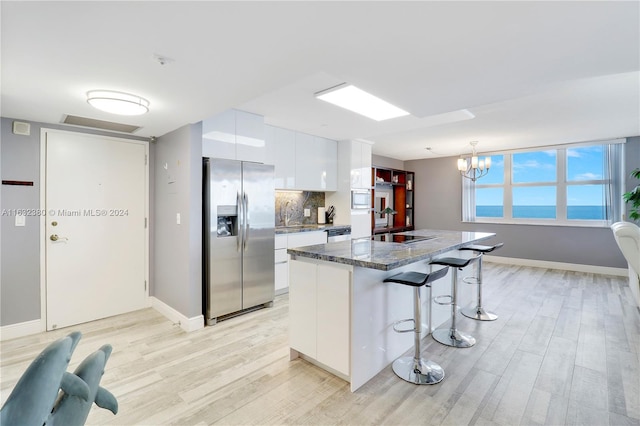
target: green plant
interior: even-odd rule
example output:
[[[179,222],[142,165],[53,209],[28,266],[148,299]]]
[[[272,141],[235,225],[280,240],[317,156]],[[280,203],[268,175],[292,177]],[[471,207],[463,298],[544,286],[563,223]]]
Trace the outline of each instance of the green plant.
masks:
[[[391,226],[389,224],[390,215],[397,214],[397,211],[396,211],[389,207],[386,207],[385,209],[379,212],[382,215],[386,215],[387,223],[386,227],[387,227]]]
[[[637,185],[634,189],[629,192],[623,194],[623,198],[626,203],[631,205],[630,209],[629,218],[634,221],[640,220],[640,185]],[[636,168],[631,172],[630,176],[636,179],[640,179],[640,168]]]

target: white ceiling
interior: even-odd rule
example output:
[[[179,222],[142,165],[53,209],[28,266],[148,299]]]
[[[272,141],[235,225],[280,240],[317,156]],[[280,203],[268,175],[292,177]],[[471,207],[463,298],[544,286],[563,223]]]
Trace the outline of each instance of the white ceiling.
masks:
[[[403,160],[469,153],[469,141],[478,139],[481,152],[640,135],[640,5],[639,1],[499,2],[176,2],[21,2],[1,1],[1,116],[56,124],[67,114],[143,126],[137,136],[160,136],[187,123],[194,123],[232,107],[264,115],[267,123],[335,139],[359,138],[374,141],[373,153]],[[313,93],[346,81],[409,111],[412,115],[378,123],[313,98]],[[151,111],[145,116],[121,117],[100,112],[87,105],[85,94],[90,89],[110,89],[134,93],[151,100]],[[438,124],[462,115],[463,108],[475,115],[474,119]],[[162,66],[153,57],[158,54],[173,60]]]

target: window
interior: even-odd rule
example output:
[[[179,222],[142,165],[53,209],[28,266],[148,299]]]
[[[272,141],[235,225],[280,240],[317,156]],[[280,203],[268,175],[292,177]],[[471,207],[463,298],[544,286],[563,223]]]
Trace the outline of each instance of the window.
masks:
[[[463,179],[463,221],[541,224],[586,225],[605,226],[620,219],[622,178],[621,173],[623,139],[594,145],[573,146],[533,151],[522,151],[491,155],[492,167],[488,174],[474,182]]]

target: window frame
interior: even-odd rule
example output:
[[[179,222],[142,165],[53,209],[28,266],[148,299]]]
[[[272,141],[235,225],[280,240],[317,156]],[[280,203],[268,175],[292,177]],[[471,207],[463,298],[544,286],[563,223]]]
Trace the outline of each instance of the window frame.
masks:
[[[462,177],[463,185],[462,193],[463,201],[463,210],[462,223],[471,223],[505,224],[590,227],[608,227],[616,221],[616,217],[601,219],[567,219],[567,191],[570,186],[597,185],[605,185],[605,188],[621,187],[622,175],[618,173],[622,168],[622,164],[617,164],[612,170],[605,170],[602,179],[571,181],[567,179],[568,162],[567,157],[567,150],[591,146],[604,146],[605,150],[608,145],[624,143],[626,139],[611,140],[577,144],[550,146],[488,153],[487,156],[503,155],[504,165],[504,176],[503,183],[491,184],[483,184],[481,178],[474,182]],[[556,187],[556,218],[513,218],[513,189],[521,187],[542,187],[541,186]],[[539,182],[513,183],[512,167],[514,154],[529,152],[552,151],[556,151],[556,182]],[[476,217],[475,189],[501,188],[503,192],[503,217]],[[621,163],[625,160],[622,151],[616,161]],[[621,194],[618,195],[616,199],[621,200]],[[614,183],[617,178],[620,182]]]

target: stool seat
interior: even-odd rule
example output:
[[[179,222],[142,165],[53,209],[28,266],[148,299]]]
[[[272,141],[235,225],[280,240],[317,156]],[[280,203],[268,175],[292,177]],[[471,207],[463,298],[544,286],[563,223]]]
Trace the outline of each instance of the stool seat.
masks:
[[[431,288],[430,283],[446,275],[448,268],[444,268],[430,273],[424,273],[413,271],[409,271],[398,274],[385,279],[384,282],[396,283],[406,285],[413,287],[414,298],[413,305],[414,317],[411,319],[396,321],[393,327],[394,331],[401,333],[408,332],[414,332],[414,357],[409,356],[397,358],[392,364],[392,369],[397,376],[404,380],[418,385],[427,384],[436,384],[443,380],[445,373],[441,366],[432,361],[425,359],[421,357],[421,334],[422,328],[421,301],[421,297],[420,293],[421,287],[426,286],[429,290],[429,302],[431,299]],[[400,330],[395,327],[400,323],[406,322],[413,322],[413,328]],[[431,308],[429,311],[429,333],[431,330]]]
[[[485,254],[493,251],[500,248],[505,244],[503,243],[499,243],[497,244],[492,246],[482,245],[470,245],[459,248],[459,250],[464,251],[464,250],[469,251],[473,251]]]
[[[402,284],[411,286],[418,287],[428,284],[445,276],[447,272],[447,268],[443,268],[429,274],[412,271],[404,272],[385,279],[383,282],[390,282]]]
[[[429,263],[433,264],[442,265],[451,267],[462,268],[466,266],[477,258],[463,258],[445,257],[443,258],[439,258],[434,260]]]

